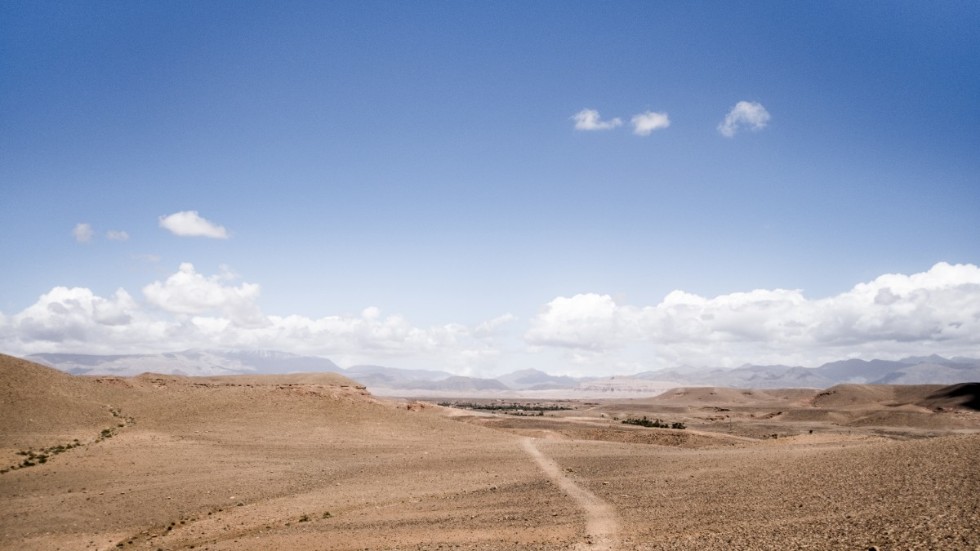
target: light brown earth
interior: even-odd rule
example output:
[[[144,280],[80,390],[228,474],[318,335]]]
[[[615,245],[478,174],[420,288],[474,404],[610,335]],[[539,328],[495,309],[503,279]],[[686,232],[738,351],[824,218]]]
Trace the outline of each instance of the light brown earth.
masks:
[[[980,424],[976,387],[903,387],[841,386],[826,390],[747,391],[731,389],[678,389],[653,399],[611,402],[550,402],[572,409],[522,416],[447,408],[428,403],[376,399],[352,381],[330,374],[205,378],[146,375],[127,379],[75,377],[0,354],[0,534],[0,549],[331,549],[597,550],[710,549],[980,549]],[[685,429],[644,428],[619,422],[640,416],[685,424]]]

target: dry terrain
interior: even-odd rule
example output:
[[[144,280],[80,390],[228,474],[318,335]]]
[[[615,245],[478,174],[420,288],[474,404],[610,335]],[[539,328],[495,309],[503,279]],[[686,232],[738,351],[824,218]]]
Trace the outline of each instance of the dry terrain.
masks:
[[[618,401],[482,402],[440,406],[432,402],[374,398],[354,381],[330,374],[190,378],[147,374],[131,378],[74,376],[0,354],[0,549],[141,549],[462,549],[466,550],[571,549],[620,550],[687,549],[980,549],[980,417],[977,386],[839,386],[824,390],[675,389],[655,398]],[[621,423],[643,419],[664,429]]]

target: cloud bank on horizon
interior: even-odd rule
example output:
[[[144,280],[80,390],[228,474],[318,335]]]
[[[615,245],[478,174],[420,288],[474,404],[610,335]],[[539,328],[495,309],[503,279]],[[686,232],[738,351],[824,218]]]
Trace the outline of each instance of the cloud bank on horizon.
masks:
[[[784,363],[813,366],[841,358],[887,359],[935,353],[954,356],[980,356],[980,266],[939,263],[923,273],[885,274],[835,296],[812,300],[799,290],[761,289],[706,298],[677,289],[656,305],[642,306],[620,304],[607,294],[587,293],[552,298],[521,330],[519,320],[509,313],[473,326],[452,323],[420,328],[401,315],[383,315],[377,307],[367,307],[357,316],[267,315],[259,307],[260,285],[244,282],[228,270],[208,277],[184,262],[172,276],[143,286],[141,299],[122,289],[105,298],[83,287],[55,287],[22,312],[0,316],[0,350],[21,355],[44,352],[111,353],[150,353],[195,348],[273,349],[338,358],[349,363],[380,362],[395,365],[414,364],[419,360],[465,374],[488,374],[506,370],[510,355],[533,357],[547,350],[561,352],[572,371],[613,374],[631,364],[634,371],[683,366],[732,367],[748,363]],[[637,351],[644,360],[630,364]],[[509,333],[517,342],[506,342]]]

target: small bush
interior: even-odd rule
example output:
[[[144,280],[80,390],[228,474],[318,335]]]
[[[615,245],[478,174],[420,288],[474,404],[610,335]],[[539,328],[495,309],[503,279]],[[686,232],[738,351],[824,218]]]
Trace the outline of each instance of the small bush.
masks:
[[[621,422],[625,424],[640,426],[651,428],[661,428],[684,429],[687,427],[681,422],[668,423],[660,419],[651,420],[644,416],[641,418],[627,418]]]
[[[645,415],[641,418],[628,418],[622,421],[623,424],[626,424],[640,426],[651,428],[666,428],[669,426],[660,419],[652,420],[648,419]]]

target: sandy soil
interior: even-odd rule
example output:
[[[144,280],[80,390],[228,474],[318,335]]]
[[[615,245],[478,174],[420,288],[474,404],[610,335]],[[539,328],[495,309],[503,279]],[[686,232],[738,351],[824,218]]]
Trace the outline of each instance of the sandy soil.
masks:
[[[566,409],[522,416],[447,408],[424,402],[374,398],[355,382],[331,374],[197,379],[154,375],[122,379],[76,377],[0,355],[0,549],[464,549],[468,550],[567,549],[980,549],[980,414],[969,406],[976,397],[973,388],[840,386],[825,390],[745,391],[726,389],[679,389],[657,398],[614,402],[560,402]],[[620,423],[639,416],[685,424],[685,429],[648,428]]]

